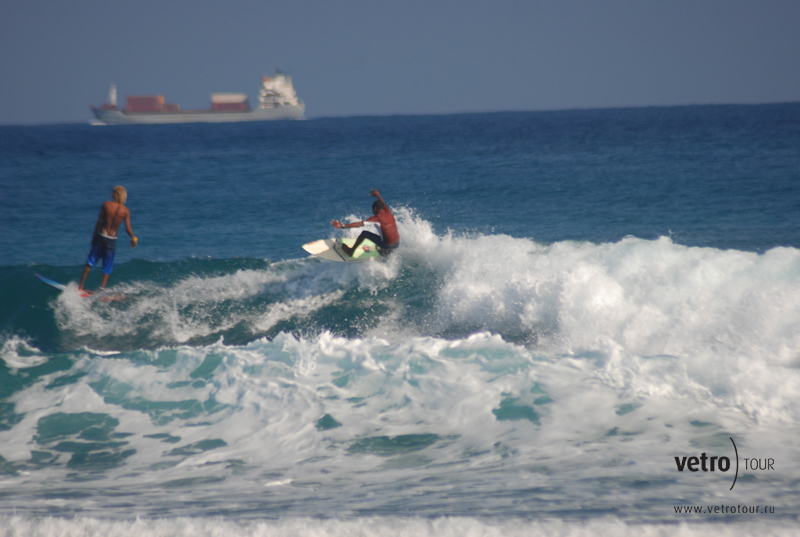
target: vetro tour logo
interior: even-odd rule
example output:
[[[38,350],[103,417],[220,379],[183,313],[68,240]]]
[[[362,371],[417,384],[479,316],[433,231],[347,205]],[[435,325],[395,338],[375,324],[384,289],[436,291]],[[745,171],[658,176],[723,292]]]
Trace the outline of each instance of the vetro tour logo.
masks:
[[[689,457],[674,457],[679,471],[684,471],[688,464],[688,469],[693,472],[701,471],[715,471],[715,464],[718,459],[719,462],[718,467],[720,471],[727,472],[730,467],[730,459],[727,457],[716,457],[718,456],[707,457],[706,453],[702,453],[699,458],[695,456]],[[706,466],[708,461],[710,461],[710,469]],[[698,464],[702,465],[700,469],[696,468]]]
[[[714,472],[719,471],[725,473],[731,469],[731,459],[726,456],[709,456],[704,452],[697,456],[675,456],[674,459],[679,473],[687,470],[691,472]],[[753,458],[744,458],[745,466],[746,470],[774,470],[774,459],[770,458],[761,459]],[[739,468],[739,459],[738,450],[732,437],[729,437],[733,446],[734,451],[735,465],[735,473],[732,485],[729,490],[733,489],[738,478]]]
[[[686,468],[691,472],[696,472],[701,471],[706,472],[710,471],[713,472],[717,471],[728,472],[731,466],[731,460],[726,456],[714,456],[708,457],[704,451],[699,457],[693,456],[674,457],[678,471],[683,472]],[[732,490],[738,478],[739,463],[738,454],[738,450],[731,436],[729,437],[733,445],[736,463],[736,473],[732,484],[730,490]]]

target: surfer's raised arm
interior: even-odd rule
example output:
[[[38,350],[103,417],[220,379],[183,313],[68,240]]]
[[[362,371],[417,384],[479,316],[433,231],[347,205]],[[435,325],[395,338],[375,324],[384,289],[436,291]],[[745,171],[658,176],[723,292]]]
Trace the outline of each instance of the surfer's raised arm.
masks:
[[[347,224],[343,224],[337,220],[332,220],[330,224],[338,229],[361,227],[365,226],[363,221],[352,222]],[[370,196],[375,197],[382,203],[384,208],[388,208],[388,206],[385,202],[377,189],[372,189],[370,192]],[[375,211],[373,211],[376,215]]]
[[[372,189],[370,192],[370,196],[377,197],[380,202],[384,204],[384,206],[388,207],[388,204],[386,204],[382,197],[377,189]]]

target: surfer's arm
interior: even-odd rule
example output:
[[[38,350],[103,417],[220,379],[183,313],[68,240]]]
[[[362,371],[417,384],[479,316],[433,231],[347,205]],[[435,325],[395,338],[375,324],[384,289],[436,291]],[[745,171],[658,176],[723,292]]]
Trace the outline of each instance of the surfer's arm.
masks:
[[[377,189],[372,189],[370,192],[370,196],[376,197],[380,201],[386,206],[388,207],[388,204],[385,202]]]
[[[130,219],[130,212],[127,212],[124,219],[126,230],[131,238],[131,248],[135,248],[138,243],[138,239],[133,233],[131,224]]]
[[[357,227],[361,227],[364,225],[363,221],[352,222],[347,224],[343,224],[337,220],[332,220],[330,224],[338,229],[352,228]]]

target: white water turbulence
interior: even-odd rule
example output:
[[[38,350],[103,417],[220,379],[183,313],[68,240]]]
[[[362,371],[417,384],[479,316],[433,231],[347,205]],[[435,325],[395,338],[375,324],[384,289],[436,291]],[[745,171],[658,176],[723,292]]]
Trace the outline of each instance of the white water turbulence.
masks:
[[[503,522],[478,520],[471,518],[414,519],[391,517],[350,520],[294,518],[277,521],[246,522],[240,523],[224,520],[189,518],[122,521],[89,519],[41,519],[27,520],[18,516],[0,516],[0,537],[23,535],[27,537],[71,537],[77,535],[112,535],[118,537],[161,537],[181,535],[196,537],[293,537],[304,535],[319,537],[379,536],[389,537],[528,537],[532,535],[552,537],[596,536],[601,537],[704,537],[711,533],[724,537],[743,535],[760,535],[771,537],[797,535],[793,527],[769,528],[757,523],[744,523],[736,526],[680,525],[632,525],[609,519],[579,523],[569,523],[556,520],[525,522],[517,520]]]
[[[319,534],[516,535],[537,528],[555,535],[585,531],[627,535],[643,524],[658,534],[694,535],[695,530],[674,524],[706,520],[677,516],[673,506],[716,504],[775,506],[773,520],[788,524],[799,515],[797,478],[788,471],[800,457],[797,442],[800,403],[800,250],[779,247],[763,254],[681,246],[666,238],[650,241],[633,238],[605,244],[565,242],[544,245],[523,237],[435,234],[430,224],[405,210],[397,210],[403,246],[384,263],[345,265],[305,258],[211,276],[188,275],[168,285],[139,281],[115,287],[127,300],[103,304],[63,294],[52,304],[64,338],[82,346],[51,358],[67,363],[13,396],[18,423],[0,433],[3,463],[15,466],[3,476],[4,511],[46,515],[54,509],[91,518],[171,517],[177,534],[214,534],[223,522],[183,530],[180,517],[234,517],[242,524],[232,534],[259,534],[258,520],[287,518],[319,529]],[[732,491],[733,472],[678,472],[674,457],[706,453],[733,458],[733,440],[741,457],[773,458],[776,471],[740,471]],[[2,349],[7,365],[19,368],[20,354],[42,356],[19,341]],[[753,525],[715,527],[739,536]],[[289,526],[265,522],[276,532]]]

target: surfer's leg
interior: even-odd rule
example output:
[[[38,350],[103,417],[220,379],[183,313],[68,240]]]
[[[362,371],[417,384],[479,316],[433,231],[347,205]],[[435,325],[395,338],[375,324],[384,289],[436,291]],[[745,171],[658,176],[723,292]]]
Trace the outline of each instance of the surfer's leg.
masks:
[[[91,269],[91,265],[87,264],[86,264],[84,269],[83,272],[81,281],[79,286],[79,290],[83,290],[85,282],[89,274]]]
[[[96,263],[101,254],[101,247],[100,243],[96,239],[96,234],[92,239],[92,243],[90,251],[88,255],[85,267],[82,275],[82,279],[78,290],[83,290],[85,282],[88,276],[91,269]]]
[[[103,264],[102,266],[103,274],[100,286],[100,290],[103,290],[106,286],[109,276],[113,270],[115,255],[115,251],[116,241],[106,240],[104,246],[102,253],[102,260]]]
[[[362,232],[358,237],[352,247],[348,247],[348,246],[342,243],[342,249],[348,256],[352,257],[356,250],[365,239],[364,235],[367,232]]]
[[[115,249],[108,249],[104,252],[103,263],[103,271],[106,276],[110,275],[113,269],[115,257]]]
[[[351,257],[352,257],[354,253],[357,246],[354,245],[352,248],[343,243],[342,242],[341,248],[344,253]]]
[[[348,256],[352,257],[354,253],[361,244],[367,239],[372,241],[378,246],[383,244],[381,237],[374,233],[367,231],[363,231],[358,237],[355,242],[352,248],[347,246],[343,244],[342,249]]]

